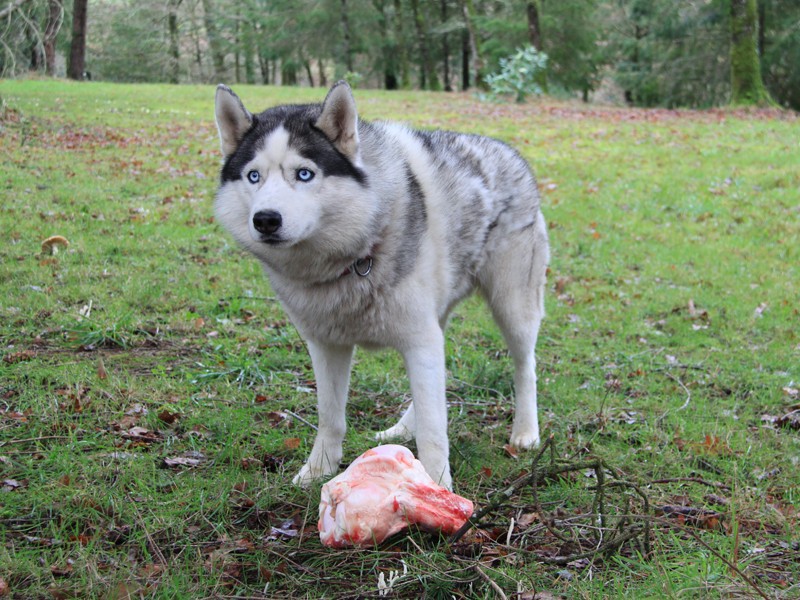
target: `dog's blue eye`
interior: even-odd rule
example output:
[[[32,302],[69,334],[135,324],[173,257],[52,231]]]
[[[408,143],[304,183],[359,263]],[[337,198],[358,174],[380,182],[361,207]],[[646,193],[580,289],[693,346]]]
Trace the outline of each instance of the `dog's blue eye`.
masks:
[[[308,182],[312,180],[315,176],[314,172],[308,169],[302,168],[297,171],[297,179],[303,182]]]
[[[255,170],[252,170],[247,173],[247,177],[250,182],[254,184],[259,182],[260,178],[260,176],[259,172]]]

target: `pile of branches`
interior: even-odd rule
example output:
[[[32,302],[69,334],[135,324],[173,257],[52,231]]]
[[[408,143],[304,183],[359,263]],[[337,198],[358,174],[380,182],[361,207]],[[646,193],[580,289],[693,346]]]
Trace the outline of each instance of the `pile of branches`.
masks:
[[[594,561],[619,552],[624,546],[632,547],[644,556],[650,555],[650,506],[647,496],[638,485],[623,479],[618,471],[599,458],[568,461],[557,458],[552,434],[544,442],[532,461],[530,471],[513,481],[509,486],[495,494],[485,507],[475,513],[449,540],[454,554],[469,553],[470,540],[464,536],[473,528],[486,531],[493,528],[490,516],[505,510],[512,497],[523,501],[528,495],[531,508],[537,516],[536,523],[513,537],[516,550],[527,550],[532,556],[549,564],[565,565],[579,561]],[[565,511],[561,508],[548,513],[540,499],[539,487],[558,478],[571,478],[575,473],[592,478],[593,484],[586,489],[594,495],[587,511]],[[514,524],[512,520],[507,539],[511,543]]]

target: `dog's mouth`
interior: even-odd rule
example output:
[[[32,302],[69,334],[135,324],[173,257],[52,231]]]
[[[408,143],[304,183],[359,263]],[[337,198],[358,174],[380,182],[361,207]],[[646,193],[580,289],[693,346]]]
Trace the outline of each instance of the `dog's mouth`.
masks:
[[[270,246],[276,246],[287,245],[289,241],[282,237],[278,235],[260,235],[257,241]]]

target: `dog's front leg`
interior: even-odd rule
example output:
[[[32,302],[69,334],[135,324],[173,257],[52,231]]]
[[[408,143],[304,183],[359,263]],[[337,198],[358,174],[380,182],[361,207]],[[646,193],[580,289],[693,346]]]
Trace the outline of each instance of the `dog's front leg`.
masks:
[[[306,463],[292,481],[302,486],[307,486],[314,480],[327,476],[337,471],[342,457],[342,446],[346,429],[346,417],[345,412],[353,350],[353,346],[332,346],[309,341],[308,346],[317,383],[318,409],[318,432],[310,455]]]
[[[445,371],[444,338],[441,328],[437,324],[429,327],[423,339],[418,340],[411,346],[403,350],[403,354],[412,392],[415,429],[415,435],[419,458],[429,475],[443,486],[452,490],[452,484],[449,466],[449,448],[447,430],[447,410],[445,392]]]

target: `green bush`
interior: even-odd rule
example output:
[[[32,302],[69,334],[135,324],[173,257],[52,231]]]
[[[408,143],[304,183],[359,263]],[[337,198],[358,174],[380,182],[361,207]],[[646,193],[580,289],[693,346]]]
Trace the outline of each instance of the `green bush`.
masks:
[[[543,93],[542,84],[547,64],[547,54],[538,51],[532,46],[518,48],[514,55],[499,60],[500,68],[499,72],[486,76],[486,82],[490,89],[493,97],[515,94],[516,102],[524,102],[527,96],[532,94],[539,95]]]

